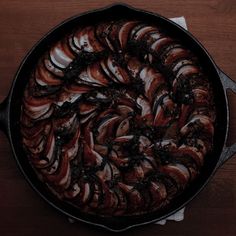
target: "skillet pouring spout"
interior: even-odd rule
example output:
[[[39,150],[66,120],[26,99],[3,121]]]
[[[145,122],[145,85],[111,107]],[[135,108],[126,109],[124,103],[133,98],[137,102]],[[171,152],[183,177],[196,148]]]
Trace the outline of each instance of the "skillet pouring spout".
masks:
[[[8,134],[8,122],[9,106],[9,98],[7,98],[9,97],[5,98],[3,102],[0,105],[0,130],[2,130],[7,136]]]

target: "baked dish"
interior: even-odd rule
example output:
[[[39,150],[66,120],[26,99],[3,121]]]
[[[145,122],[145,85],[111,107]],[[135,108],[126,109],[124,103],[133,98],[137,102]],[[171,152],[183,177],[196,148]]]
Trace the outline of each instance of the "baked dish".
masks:
[[[81,26],[66,35],[40,57],[32,72],[25,90],[22,103],[21,122],[22,143],[32,166],[40,179],[52,193],[62,200],[76,207],[82,212],[105,216],[138,215],[163,209],[197,179],[208,153],[212,150],[214,131],[215,112],[211,84],[198,58],[176,37],[171,36],[160,26],[134,20],[118,20],[116,21],[100,22],[95,25]]]

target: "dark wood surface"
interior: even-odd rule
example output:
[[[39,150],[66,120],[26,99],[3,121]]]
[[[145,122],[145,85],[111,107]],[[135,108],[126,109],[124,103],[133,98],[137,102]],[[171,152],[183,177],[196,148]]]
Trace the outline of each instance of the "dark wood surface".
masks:
[[[34,0],[0,0],[0,101],[4,98],[7,94],[17,69],[26,52],[34,45],[39,38],[54,26],[69,17],[81,12],[111,4],[114,1],[102,0],[73,1],[69,0]],[[4,236],[61,235],[108,235],[108,233],[81,223],[69,224],[66,218],[59,214],[42,200],[28,185],[20,173],[12,156],[10,146],[6,137],[0,132],[0,235]],[[167,17],[172,17],[185,15],[189,30],[198,38],[211,54],[216,62],[231,78],[236,80],[236,4],[235,0],[193,0],[189,1],[181,0],[170,1],[164,0],[154,1],[135,0],[125,2],[137,7],[156,12]],[[236,159],[232,158],[220,169],[205,189],[187,207],[184,222],[168,222],[165,226],[151,225],[131,230],[121,234],[125,235],[182,235],[217,235],[232,236],[236,234]],[[231,114],[230,119],[230,131],[228,143],[236,142],[236,95],[229,93]]]

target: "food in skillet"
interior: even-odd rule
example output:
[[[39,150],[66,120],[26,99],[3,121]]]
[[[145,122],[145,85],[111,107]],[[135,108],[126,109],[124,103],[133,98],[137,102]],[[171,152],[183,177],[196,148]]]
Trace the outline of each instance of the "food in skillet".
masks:
[[[52,46],[39,60],[32,73],[24,93],[21,118],[22,141],[30,162],[39,177],[48,187],[55,194],[61,199],[79,208],[80,211],[107,216],[124,215],[136,215],[164,208],[175,198],[180,195],[199,174],[204,163],[204,159],[211,150],[213,141],[215,113],[211,85],[196,56],[178,40],[169,36],[161,28],[138,21],[121,21],[102,22],[94,26],[79,27]]]

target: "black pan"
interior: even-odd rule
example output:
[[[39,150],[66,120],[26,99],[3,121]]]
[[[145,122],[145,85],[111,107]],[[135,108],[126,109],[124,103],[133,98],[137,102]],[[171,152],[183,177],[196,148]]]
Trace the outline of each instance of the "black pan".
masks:
[[[206,50],[190,33],[171,21],[157,14],[135,9],[126,5],[116,4],[103,9],[98,10],[79,15],[63,22],[42,38],[31,50],[26,56],[19,68],[16,74],[8,96],[0,106],[0,127],[8,137],[15,158],[21,171],[34,190],[45,200],[52,206],[72,219],[103,227],[112,231],[122,231],[135,226],[142,225],[163,219],[174,213],[183,207],[193,199],[203,188],[208,182],[219,167],[236,152],[236,143],[230,147],[226,147],[226,141],[228,133],[229,119],[229,113],[228,100],[226,94],[226,89],[231,89],[236,93],[236,83],[234,82],[218,68]],[[206,160],[200,176],[180,197],[176,199],[165,209],[161,211],[149,213],[138,216],[127,216],[107,217],[95,216],[83,213],[79,211],[70,205],[59,200],[47,190],[45,186],[38,178],[30,165],[22,147],[19,121],[20,119],[21,103],[23,92],[29,77],[29,73],[41,55],[48,49],[48,45],[59,39],[69,30],[80,24],[93,24],[102,20],[115,19],[123,17],[134,18],[158,24],[180,39],[185,45],[197,55],[212,83],[216,109],[216,125],[214,139],[214,147],[212,152],[204,159]]]

